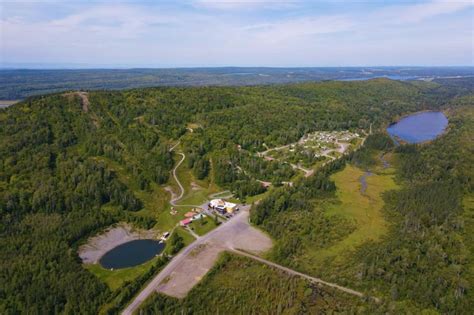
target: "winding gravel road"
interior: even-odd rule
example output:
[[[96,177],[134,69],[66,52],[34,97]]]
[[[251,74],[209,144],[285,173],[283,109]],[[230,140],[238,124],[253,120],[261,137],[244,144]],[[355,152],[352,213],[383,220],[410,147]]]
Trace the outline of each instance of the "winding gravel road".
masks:
[[[176,172],[179,167],[183,162],[184,161],[186,156],[182,153],[177,153],[180,154],[182,157],[180,161],[179,161],[175,167],[172,172],[174,178],[178,185],[180,189],[180,194],[170,200],[170,204],[173,206],[177,206],[176,203],[178,201],[183,197],[185,191],[184,188],[178,178],[176,174]]]

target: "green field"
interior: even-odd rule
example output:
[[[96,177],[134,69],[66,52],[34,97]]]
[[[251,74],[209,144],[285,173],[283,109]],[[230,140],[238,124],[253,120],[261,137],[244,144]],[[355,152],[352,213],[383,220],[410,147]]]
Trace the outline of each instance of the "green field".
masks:
[[[192,228],[195,233],[201,236],[209,232],[215,228],[217,227],[217,226],[213,219],[208,217],[205,217],[205,218],[198,220],[192,222],[188,227]]]
[[[344,260],[344,255],[353,250],[358,246],[370,240],[377,240],[387,232],[387,225],[382,214],[382,210],[384,203],[382,196],[382,192],[397,188],[392,175],[387,175],[374,173],[366,178],[367,182],[367,188],[364,194],[361,191],[360,177],[364,175],[364,171],[348,164],[343,171],[335,174],[330,178],[336,182],[338,202],[330,204],[327,208],[326,215],[331,216],[338,215],[355,222],[356,229],[350,234],[342,240],[330,247],[325,249],[315,251],[308,254],[310,261],[317,264],[321,263],[328,258],[336,260]]]
[[[107,269],[103,268],[100,264],[92,264],[84,265],[84,267],[91,272],[107,285],[111,290],[115,290],[120,288],[125,282],[129,282],[135,280],[139,276],[149,270],[154,263],[155,263],[157,259],[156,257],[143,264],[134,267],[112,270]]]
[[[209,200],[209,195],[218,192],[220,189],[213,183],[209,179],[203,180],[198,180],[194,175],[191,169],[186,166],[186,158],[181,165],[177,168],[176,174],[182,185],[184,189],[184,194],[181,200],[177,202],[179,209],[180,205],[192,205],[199,206]],[[170,181],[175,192],[180,192],[179,188],[173,177]],[[176,163],[181,159],[181,155],[176,155]]]
[[[262,199],[269,195],[269,193],[271,190],[271,188],[264,192],[264,193],[253,196],[250,196],[246,198],[246,202],[247,204],[251,204],[257,202]]]
[[[351,256],[358,247],[367,243],[380,240],[388,231],[388,224],[384,218],[383,211],[384,204],[383,193],[398,187],[394,180],[394,168],[383,168],[378,164],[373,167],[371,175],[366,177],[367,186],[365,192],[360,191],[362,187],[360,179],[366,172],[348,163],[344,169],[334,174],[330,178],[336,185],[336,196],[313,199],[313,211],[308,213],[303,211],[290,211],[277,214],[265,229],[273,232],[278,241],[268,258],[313,275],[336,281],[347,282],[341,278],[337,279],[331,278],[339,271],[347,268]],[[301,244],[298,250],[287,254],[281,254],[289,245],[284,242],[297,242]],[[388,155],[386,159],[392,163],[393,157]],[[279,232],[282,225],[285,229]],[[353,275],[348,275],[348,280]]]
[[[185,245],[186,246],[193,242],[195,239],[192,235],[181,227],[176,227],[173,233],[178,233],[183,239],[183,241]],[[165,252],[167,252],[167,249],[165,249]]]

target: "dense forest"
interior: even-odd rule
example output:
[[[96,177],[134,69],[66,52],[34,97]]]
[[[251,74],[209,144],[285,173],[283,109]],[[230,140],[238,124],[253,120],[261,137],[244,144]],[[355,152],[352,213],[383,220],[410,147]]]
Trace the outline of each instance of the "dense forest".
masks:
[[[325,222],[325,218],[306,220],[315,200],[331,198],[337,188],[328,176],[344,168],[346,162],[368,160],[362,156],[350,156],[327,165],[312,177],[301,180],[287,164],[255,158],[255,153],[265,148],[294,142],[306,133],[318,130],[367,129],[371,126],[376,129],[409,112],[440,108],[453,97],[441,91],[438,83],[414,84],[383,79],[362,82],[333,82],[247,87],[156,88],[121,91],[98,91],[81,94],[71,92],[31,97],[9,108],[0,110],[0,249],[0,314],[32,313],[72,313],[93,314],[114,295],[106,286],[82,267],[75,249],[88,237],[114,223],[124,221],[148,228],[157,223],[158,215],[139,215],[145,201],[140,198],[140,191],[152,190],[168,183],[177,156],[169,149],[178,141],[189,157],[185,164],[197,178],[210,180],[220,187],[234,191],[241,199],[263,192],[259,179],[277,183],[295,177],[294,187],[278,187],[252,212],[252,220],[282,241],[276,244],[274,259],[292,265],[291,259],[299,254],[299,242],[305,241],[304,233],[295,233],[296,237],[288,238],[289,231],[315,231],[310,239],[324,247],[343,237],[355,227],[347,220]],[[363,255],[368,272],[364,274],[364,283],[376,282],[383,293],[388,282],[380,284],[379,274],[371,271],[391,267],[398,244],[422,231],[425,239],[420,240],[440,250],[436,237],[448,236],[439,242],[459,242],[462,191],[472,186],[472,171],[458,149],[469,150],[465,145],[453,146],[460,138],[466,122],[461,117],[453,122],[452,132],[431,146],[397,148],[400,159],[400,181],[408,182],[405,190],[387,195],[390,211],[417,219],[396,237],[393,244],[384,243],[370,254]],[[412,283],[419,273],[412,277],[403,270],[391,270],[397,279],[391,280],[398,297],[445,311],[441,305],[463,308],[451,300],[470,292],[463,286],[458,290],[458,283],[463,283],[463,259],[453,257],[457,263],[454,267],[449,252],[444,264],[438,268],[451,268],[453,276],[433,288],[435,292],[421,296],[411,295]],[[450,106],[473,104],[470,98],[460,96],[470,91],[464,87],[457,92],[457,102]],[[390,148],[375,136],[366,142],[376,150]],[[412,203],[425,202],[429,214],[412,211]],[[290,223],[280,214],[295,209],[299,210]],[[426,187],[437,197],[447,198],[438,206],[431,195],[423,195]],[[433,285],[434,278],[423,277],[423,286]],[[345,226],[341,233],[334,233],[330,225]],[[418,246],[418,241],[410,239],[406,246]],[[127,182],[117,171],[119,167]],[[155,209],[159,213],[168,209]]]

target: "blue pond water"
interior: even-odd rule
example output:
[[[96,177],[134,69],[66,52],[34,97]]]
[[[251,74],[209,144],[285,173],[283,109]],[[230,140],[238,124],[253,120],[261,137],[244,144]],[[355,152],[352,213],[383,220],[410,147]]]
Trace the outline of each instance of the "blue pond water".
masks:
[[[423,113],[418,113],[405,117],[398,122],[389,126],[387,130],[390,135],[409,143],[419,143],[435,139],[439,135],[444,131],[448,123],[448,120],[442,112],[421,112]]]
[[[104,268],[110,269],[112,268],[117,269],[135,266],[143,263],[151,259],[156,255],[162,252],[166,244],[153,240],[146,239],[144,240],[136,240],[125,243],[114,248],[105,254],[99,261]]]

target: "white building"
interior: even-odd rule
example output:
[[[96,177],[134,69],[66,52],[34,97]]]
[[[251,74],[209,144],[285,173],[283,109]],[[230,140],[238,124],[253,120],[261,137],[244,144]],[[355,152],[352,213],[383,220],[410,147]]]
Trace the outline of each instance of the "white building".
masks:
[[[233,213],[236,209],[237,211],[237,204],[225,201],[221,199],[214,199],[210,201],[209,206],[214,209],[218,210],[222,212]]]

